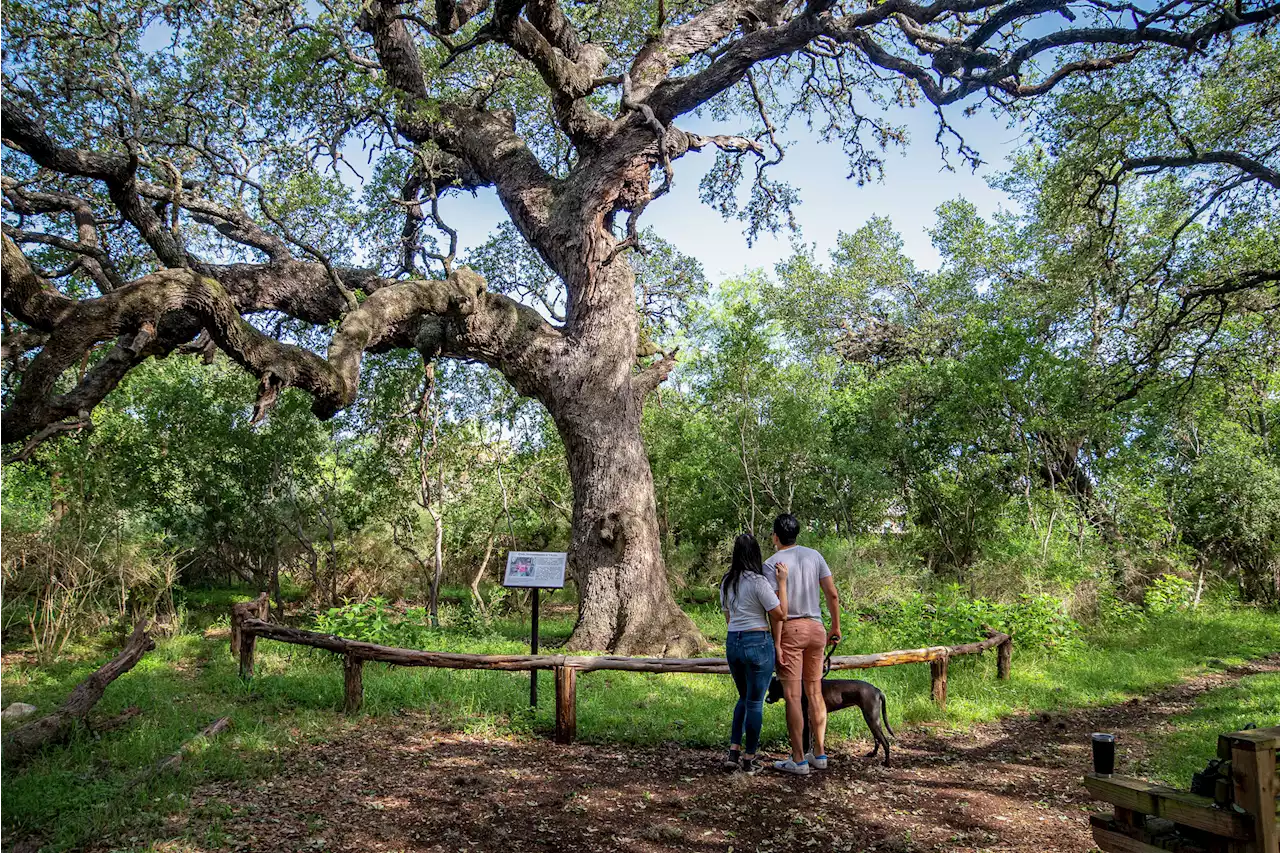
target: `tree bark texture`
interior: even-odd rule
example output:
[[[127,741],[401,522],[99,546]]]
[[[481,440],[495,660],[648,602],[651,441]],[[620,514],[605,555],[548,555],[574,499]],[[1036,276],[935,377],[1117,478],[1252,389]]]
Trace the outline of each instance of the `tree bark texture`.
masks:
[[[1012,654],[1012,640],[1007,640],[997,645],[997,677],[1001,680],[1007,680],[1010,676],[1011,672]]]
[[[671,592],[662,553],[652,474],[640,431],[644,400],[650,388],[633,373],[638,325],[636,311],[610,290],[631,292],[634,281],[630,268],[619,260],[579,290],[598,301],[574,346],[566,351],[546,402],[564,443],[574,495],[569,567],[579,590],[579,617],[568,646],[571,650],[611,650],[621,655],[648,654],[683,656],[699,650],[705,644],[692,620],[680,609]]]
[[[241,627],[245,619],[253,619],[266,620],[269,615],[269,602],[267,593],[262,593],[256,599],[246,602],[237,602],[232,605],[230,622],[231,626],[231,649],[233,657],[238,658],[240,654],[242,637]]]
[[[930,661],[931,685],[931,697],[941,711],[945,711],[947,696],[947,680],[948,656],[942,656]]]
[[[363,660],[354,655],[348,654],[343,658],[344,670],[344,713],[351,715],[359,713],[363,703]]]
[[[556,708],[555,727],[555,742],[561,744],[572,744],[576,737],[576,682],[577,670],[570,667],[556,667],[555,672],[555,704]]]

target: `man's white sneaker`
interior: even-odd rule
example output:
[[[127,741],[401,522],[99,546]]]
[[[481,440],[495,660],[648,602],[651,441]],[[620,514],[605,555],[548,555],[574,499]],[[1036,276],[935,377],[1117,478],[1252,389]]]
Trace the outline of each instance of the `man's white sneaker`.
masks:
[[[782,772],[797,775],[806,775],[811,771],[808,762],[804,761],[798,763],[789,758],[783,761],[775,761],[773,765],[774,769]]]
[[[806,762],[815,769],[822,770],[827,769],[828,763],[828,758],[826,755],[816,756],[811,753],[806,753]]]

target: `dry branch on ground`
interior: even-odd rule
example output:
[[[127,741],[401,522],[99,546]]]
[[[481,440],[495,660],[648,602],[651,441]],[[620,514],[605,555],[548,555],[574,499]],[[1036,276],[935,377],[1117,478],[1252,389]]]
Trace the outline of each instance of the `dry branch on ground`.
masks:
[[[155,641],[145,632],[149,620],[143,619],[138,623],[122,651],[74,688],[59,708],[50,714],[18,729],[4,739],[4,758],[10,762],[21,762],[45,745],[65,740],[101,699],[108,685],[135,666],[145,653],[155,648]]]

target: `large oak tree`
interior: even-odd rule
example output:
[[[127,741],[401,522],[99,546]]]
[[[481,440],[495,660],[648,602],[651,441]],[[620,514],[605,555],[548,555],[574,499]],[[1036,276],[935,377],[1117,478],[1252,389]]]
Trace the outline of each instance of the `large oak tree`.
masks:
[[[703,184],[704,197],[755,232],[784,223],[797,194],[768,171],[785,153],[780,137],[790,118],[808,118],[845,149],[859,179],[878,170],[881,146],[900,135],[877,113],[877,104],[925,102],[938,113],[939,137],[973,163],[976,155],[944,118],[947,104],[1007,106],[1048,92],[1076,75],[1100,73],[1153,53],[1178,63],[1243,28],[1266,29],[1280,14],[1280,5],[1209,0],[1147,4],[1116,0],[883,0],[655,0],[491,0],[150,3],[140,0],[5,3],[3,308],[6,322],[4,440],[20,455],[50,436],[78,429],[129,370],[150,357],[220,348],[261,381],[255,416],[263,416],[284,387],[304,389],[323,418],[352,403],[364,353],[398,349],[486,363],[548,408],[564,440],[574,491],[571,562],[582,600],[571,646],[631,652],[689,650],[701,640],[670,594],[659,546],[651,473],[639,432],[642,405],[676,361],[647,342],[631,259],[645,248],[636,221],[670,187],[679,158],[712,149],[718,160]],[[516,231],[560,281],[561,300],[519,301],[455,262],[457,238],[441,211],[442,198],[482,188],[494,189]],[[349,160],[363,144],[369,172],[352,190]],[[723,125],[723,134],[692,133],[679,125],[694,116]],[[744,179],[752,186],[745,205],[736,196]],[[313,345],[328,336],[326,356]]]

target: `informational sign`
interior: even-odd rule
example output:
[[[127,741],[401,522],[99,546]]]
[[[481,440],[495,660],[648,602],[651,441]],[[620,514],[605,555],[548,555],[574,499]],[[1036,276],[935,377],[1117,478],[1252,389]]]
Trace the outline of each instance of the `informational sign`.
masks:
[[[503,586],[510,587],[552,589],[563,588],[566,568],[567,554],[562,552],[509,552]]]

